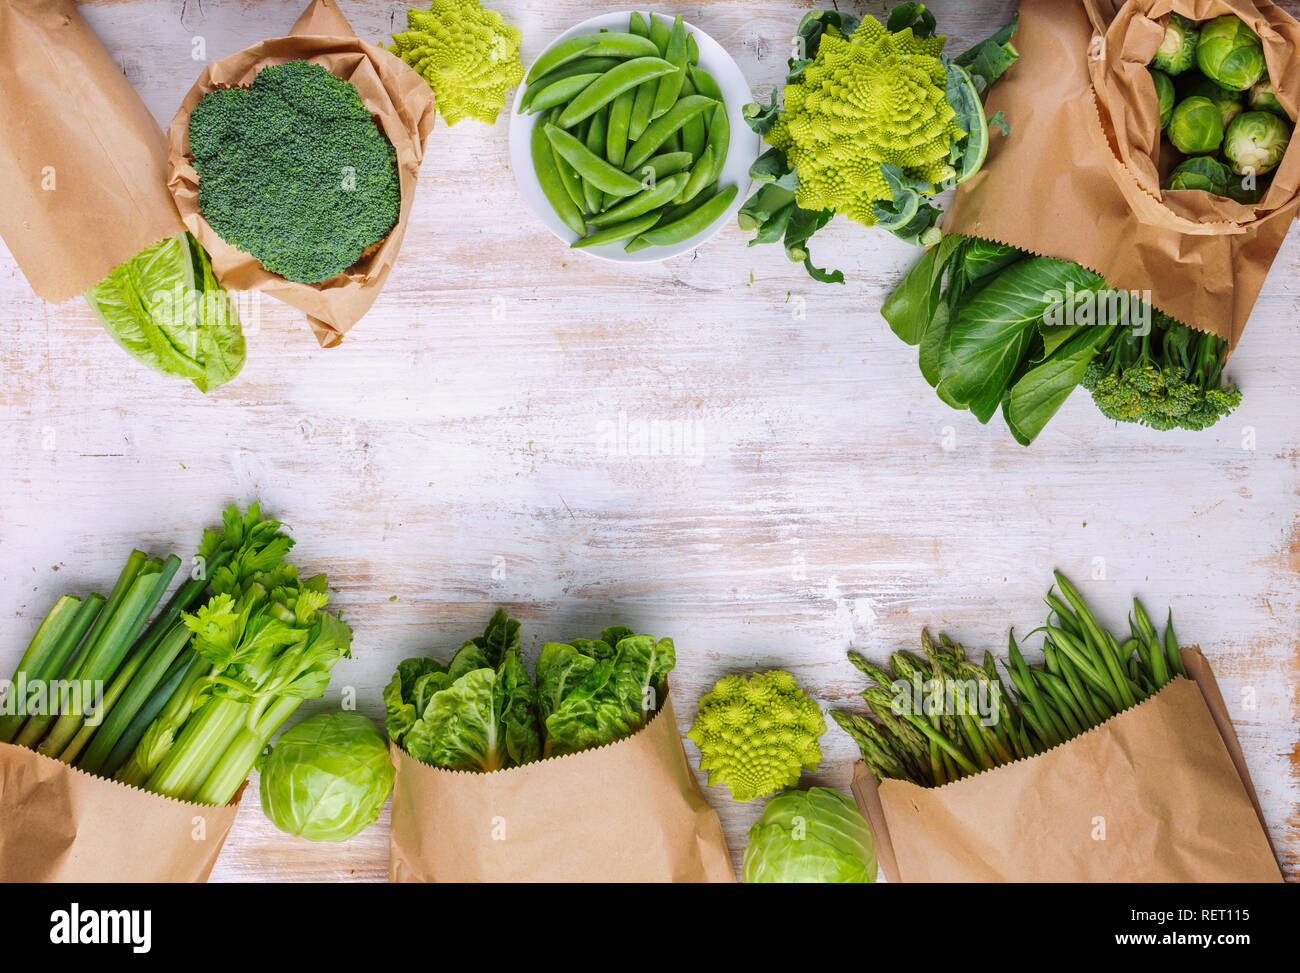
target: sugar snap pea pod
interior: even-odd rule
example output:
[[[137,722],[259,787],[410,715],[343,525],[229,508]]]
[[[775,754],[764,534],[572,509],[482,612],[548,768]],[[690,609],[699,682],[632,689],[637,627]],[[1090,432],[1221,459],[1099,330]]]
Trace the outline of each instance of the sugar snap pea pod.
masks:
[[[609,70],[597,81],[587,86],[566,107],[559,120],[560,127],[568,128],[598,111],[625,91],[632,89],[643,83],[664,78],[676,70],[673,64],[656,56],[628,60]]]
[[[656,211],[636,217],[627,221],[610,225],[598,230],[590,235],[571,244],[571,248],[582,248],[619,242],[635,237],[654,226],[660,218],[660,214]]]
[[[666,57],[671,36],[671,25],[660,17],[652,13],[648,22],[650,39],[655,43],[661,57]]]
[[[698,93],[708,96],[719,102],[724,102],[722,90],[714,77],[706,70],[698,66],[693,66],[688,70],[691,80]]]
[[[539,92],[531,104],[530,113],[535,114],[567,104],[587,87],[601,78],[603,74],[595,73],[585,73],[556,81]]]
[[[739,188],[733,184],[724,189],[701,206],[681,217],[641,234],[634,241],[644,241],[649,245],[655,246],[672,245],[682,242],[705,230],[721,217],[735,197]]]
[[[712,110],[708,128],[707,144],[714,149],[714,179],[720,178],[727,159],[730,139],[730,125],[721,88],[714,77],[707,71],[694,65],[690,70],[690,78],[699,94],[715,99],[718,103],[718,107]]]
[[[620,94],[611,104],[605,151],[607,161],[616,166],[621,168],[625,160],[628,144],[630,119],[636,95],[636,91],[628,90]]]
[[[552,151],[553,161],[560,176],[562,185],[572,201],[581,213],[585,205],[585,198],[582,190],[581,181],[573,170],[571,165],[555,149],[552,144]],[[540,120],[534,129],[544,131],[549,118],[552,120],[557,111],[552,111],[547,117]]]
[[[588,149],[598,156],[604,154],[608,117],[608,109],[601,109],[590,117],[590,125],[583,141]],[[583,183],[587,212],[598,213],[604,208],[604,193],[589,181],[584,179]]]
[[[673,73],[660,78],[651,117],[656,119],[669,111],[681,96],[683,84],[688,67],[686,37],[683,19],[679,14],[674,20],[664,58],[676,68]]]
[[[539,93],[554,83],[581,74],[601,74],[622,63],[623,59],[611,57],[597,57],[595,58],[580,58],[562,66],[540,78],[526,88],[524,96],[521,100],[520,111],[522,113],[528,110]]]
[[[630,171],[636,168],[658,150],[672,135],[676,134],[687,120],[718,104],[713,99],[700,95],[695,95],[680,99],[667,113],[651,122],[642,135],[629,150],[624,168]]]
[[[715,109],[706,111],[684,123],[681,132],[683,150],[688,151],[698,159],[705,147],[707,139],[707,128],[706,119]],[[681,94],[683,98],[697,94],[696,89],[688,77],[683,83]]]
[[[688,34],[687,40],[688,63],[693,66],[699,64],[700,53],[697,41],[694,34]]]
[[[654,81],[645,83],[636,90],[633,109],[629,123],[629,137],[633,142],[640,138],[650,122],[658,83]]]
[[[647,160],[634,174],[643,177],[643,188],[649,189],[658,181],[668,176],[682,171],[690,167],[693,161],[689,154],[684,152],[659,154]]]
[[[711,184],[703,190],[691,201],[684,204],[671,206],[665,210],[663,220],[665,224],[676,221],[694,211],[717,195],[717,184]]]
[[[530,146],[532,164],[542,190],[554,210],[571,230],[580,235],[587,231],[579,208],[567,191],[555,162],[553,149],[544,131],[544,121],[534,126]]]
[[[585,144],[564,130],[548,124],[545,129],[547,136],[558,153],[571,165],[581,178],[589,181],[602,191],[619,196],[628,196],[640,191],[641,183],[631,175],[614,167],[588,149]]]
[[[600,227],[622,222],[638,217],[653,210],[658,211],[675,197],[687,183],[689,178],[688,173],[680,172],[662,180],[652,187],[589,220],[590,225]]]
[[[649,27],[643,15],[639,12],[633,11],[630,15],[628,32],[637,36],[645,37],[649,38]]]
[[[693,199],[708,185],[713,181],[712,175],[714,162],[711,148],[706,147],[703,153],[694,165],[687,181],[673,201],[677,205],[686,203]]]
[[[605,32],[575,37],[559,42],[542,54],[529,72],[526,80],[529,84],[558,67],[582,56],[607,56],[630,58],[659,55],[659,49],[649,39],[624,32]]]

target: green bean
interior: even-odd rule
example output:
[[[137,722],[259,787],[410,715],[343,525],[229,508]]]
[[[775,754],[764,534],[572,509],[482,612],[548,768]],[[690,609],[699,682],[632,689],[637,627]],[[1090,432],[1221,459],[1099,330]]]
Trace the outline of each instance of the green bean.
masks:
[[[674,65],[674,73],[665,75],[659,79],[658,87],[651,117],[656,119],[668,112],[679,100],[688,65],[687,56],[686,34],[682,17],[678,14],[674,19],[664,59]]]
[[[616,166],[621,168],[625,160],[628,146],[629,124],[636,93],[629,90],[621,93],[611,104],[605,151],[607,161]]]
[[[554,69],[581,56],[611,56],[625,58],[652,56],[659,54],[658,48],[649,39],[624,32],[604,32],[573,37],[556,44],[549,49],[535,62],[526,79],[529,84]]]
[[[712,174],[714,166],[714,161],[711,148],[706,147],[703,153],[693,167],[688,180],[673,202],[679,205],[689,202],[696,197],[707,185],[714,181]]]
[[[647,245],[658,246],[672,245],[685,241],[707,229],[724,213],[738,192],[738,186],[731,185],[704,204],[686,215],[641,234],[632,242],[645,241]]]
[[[653,187],[588,220],[591,226],[601,227],[626,221],[654,210],[659,210],[674,198],[688,182],[689,176],[685,173],[678,173],[663,180]]]
[[[549,73],[527,87],[520,104],[520,113],[527,111],[539,93],[553,83],[582,74],[602,74],[624,62],[623,59],[611,57],[600,57],[596,58],[579,58]]]
[[[1188,673],[1183,662],[1177,638],[1174,631],[1172,617],[1172,610],[1169,611],[1165,635],[1165,642],[1170,670],[1174,674],[1189,678]]]
[[[651,122],[642,135],[630,149],[624,167],[628,171],[633,170],[652,155],[673,135],[678,132],[683,124],[690,118],[695,117],[708,108],[719,104],[706,96],[694,95],[680,100],[665,114]]]
[[[618,242],[632,238],[654,226],[660,218],[660,212],[654,211],[637,217],[627,221],[607,226],[571,244],[571,248],[582,248]]]
[[[705,120],[706,112],[699,115],[687,121],[681,129],[683,150],[690,152],[698,159],[704,150],[707,138],[707,128]],[[684,83],[682,89],[682,96],[690,96],[698,93],[688,78]]]
[[[541,120],[534,126],[530,147],[533,167],[543,192],[555,212],[570,229],[580,235],[587,231],[579,208],[566,189],[555,161],[554,151],[544,132],[545,121]]]
[[[585,87],[583,91],[569,103],[560,117],[559,126],[568,128],[602,108],[625,91],[632,89],[643,83],[669,75],[677,69],[668,61],[655,57],[645,57],[626,61],[605,73],[597,82]]]
[[[626,172],[619,170],[591,151],[574,136],[560,128],[547,124],[545,128],[546,134],[557,151],[574,169],[580,177],[592,183],[600,190],[619,196],[627,196],[639,192],[641,188],[640,182]]]
[[[597,73],[586,73],[559,80],[540,91],[531,103],[530,114],[536,114],[568,103],[590,85],[599,80],[604,75]]]
[[[1169,680],[1170,674],[1166,661],[1164,650],[1156,634],[1154,627],[1139,600],[1134,598],[1134,628],[1145,644],[1147,651],[1147,661],[1157,686],[1162,688]]]

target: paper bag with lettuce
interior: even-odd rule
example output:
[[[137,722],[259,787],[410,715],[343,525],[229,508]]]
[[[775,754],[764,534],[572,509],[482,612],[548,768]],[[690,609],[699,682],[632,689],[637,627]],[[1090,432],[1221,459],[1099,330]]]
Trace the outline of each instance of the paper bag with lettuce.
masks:
[[[235,377],[244,363],[244,340],[234,303],[215,278],[208,256],[184,227],[166,189],[166,148],[161,130],[125,76],[80,15],[74,0],[0,0],[0,114],[7,122],[0,130],[0,181],[11,189],[0,211],[0,233],[37,295],[56,304],[82,293],[111,336],[136,359],[164,374],[188,379],[205,393]]]
[[[686,762],[667,689],[667,675],[676,663],[673,642],[619,628],[606,629],[598,638],[543,645],[533,681],[521,656],[519,623],[498,610],[482,636],[466,642],[447,665],[423,657],[402,662],[384,693],[387,725],[398,772],[393,798],[390,878],[399,881],[734,881],[717,814],[708,807]]]

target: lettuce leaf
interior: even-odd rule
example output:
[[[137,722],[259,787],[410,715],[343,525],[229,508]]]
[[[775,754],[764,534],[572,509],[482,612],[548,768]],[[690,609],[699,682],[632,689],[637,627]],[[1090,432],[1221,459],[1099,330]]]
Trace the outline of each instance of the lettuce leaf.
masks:
[[[204,393],[235,378],[245,362],[245,345],[238,315],[231,298],[216,279],[207,254],[187,232],[159,240],[119,266],[84,295],[110,335],[133,357],[163,374],[189,379]]]

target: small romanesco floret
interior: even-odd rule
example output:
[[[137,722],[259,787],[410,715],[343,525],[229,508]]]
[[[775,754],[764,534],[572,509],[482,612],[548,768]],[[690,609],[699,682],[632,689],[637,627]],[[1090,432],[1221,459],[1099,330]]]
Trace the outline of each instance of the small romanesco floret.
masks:
[[[784,88],[784,111],[766,137],[770,144],[783,151],[798,176],[797,204],[806,210],[832,210],[870,227],[876,223],[874,204],[892,199],[893,194],[880,168],[885,163],[895,164],[906,174],[935,186],[954,175],[949,159],[953,140],[964,136],[946,96],[946,69],[939,57],[946,40],[942,35],[917,39],[910,28],[894,33],[868,15],[848,39],[831,26],[826,30],[815,58],[796,83]]]
[[[772,671],[748,677],[730,676],[722,679],[699,703],[697,718],[687,736],[702,750],[701,767],[709,773],[709,784],[726,783],[734,800],[745,801],[772,793],[798,782],[802,769],[815,770],[822,759],[818,739],[826,730],[826,723],[818,705],[802,693],[792,675],[783,671]]]
[[[478,0],[434,0],[429,10],[408,10],[408,31],[394,35],[391,50],[414,68],[426,81],[434,92],[436,107],[449,126],[469,117],[492,125],[506,104],[507,92],[524,78],[524,68],[519,56],[521,32],[494,11],[484,8]]]

